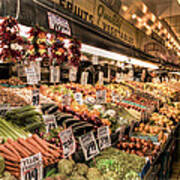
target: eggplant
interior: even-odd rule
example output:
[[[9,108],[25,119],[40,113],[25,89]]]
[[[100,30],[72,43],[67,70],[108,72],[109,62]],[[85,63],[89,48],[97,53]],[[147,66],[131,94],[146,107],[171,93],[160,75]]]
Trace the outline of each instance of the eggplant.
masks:
[[[69,118],[71,119],[67,119],[63,121],[63,124],[66,124],[67,128],[68,127],[74,124],[75,123],[80,122],[80,120],[79,119]],[[82,122],[82,121],[81,120],[81,122]]]
[[[51,107],[55,105],[56,104],[42,104],[42,105],[41,109],[44,114],[45,114],[45,110],[46,111]]]

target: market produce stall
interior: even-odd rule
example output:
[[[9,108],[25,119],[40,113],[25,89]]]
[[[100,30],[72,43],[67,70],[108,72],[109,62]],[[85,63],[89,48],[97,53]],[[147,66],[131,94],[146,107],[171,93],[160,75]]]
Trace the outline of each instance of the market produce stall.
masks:
[[[131,81],[111,82],[105,85],[100,79],[96,85],[87,84],[88,76],[86,72],[82,72],[80,83],[75,83],[77,78],[77,70],[80,63],[81,52],[80,51],[80,42],[75,39],[69,39],[61,34],[49,34],[38,27],[31,29],[29,33],[29,40],[24,42],[17,34],[18,22],[13,18],[6,18],[1,25],[5,33],[1,38],[3,51],[1,56],[5,64],[8,61],[13,59],[15,65],[24,58],[23,65],[25,69],[25,78],[12,77],[0,79],[0,178],[5,179],[21,179],[54,180],[58,179],[65,180],[115,180],[146,179],[154,177],[161,178],[168,177],[169,174],[163,174],[166,170],[170,173],[170,164],[172,161],[172,156],[175,151],[177,133],[180,123],[180,103],[178,102],[180,82],[171,84],[163,83],[148,83]],[[32,60],[41,58],[41,62],[48,60],[50,77],[47,78],[47,83],[42,83],[41,78],[41,63]],[[58,69],[65,62],[69,67],[68,77],[70,82],[64,83],[59,82],[61,74]],[[7,48],[5,40],[8,36],[9,44],[18,43],[23,48],[27,48],[27,52],[22,54],[11,47]],[[7,27],[16,29],[10,33]],[[65,40],[69,42],[69,46],[65,45]]]

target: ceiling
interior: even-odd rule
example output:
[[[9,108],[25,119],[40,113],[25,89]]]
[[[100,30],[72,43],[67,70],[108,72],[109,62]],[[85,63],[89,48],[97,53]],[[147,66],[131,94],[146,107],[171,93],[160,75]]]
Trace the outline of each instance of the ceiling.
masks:
[[[142,0],[148,7],[150,10],[152,12],[160,19],[169,26],[174,33],[177,38],[179,38],[178,39],[180,43],[180,2],[178,5],[178,0]]]

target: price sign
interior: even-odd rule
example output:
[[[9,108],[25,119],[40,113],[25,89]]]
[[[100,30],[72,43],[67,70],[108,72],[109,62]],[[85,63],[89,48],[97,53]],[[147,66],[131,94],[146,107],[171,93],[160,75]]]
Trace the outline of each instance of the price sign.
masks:
[[[70,94],[66,94],[62,96],[62,102],[63,106],[70,106],[71,102],[71,95]]]
[[[115,131],[118,132],[119,132],[118,140],[121,141],[122,140],[125,133],[126,128],[125,124],[124,126],[122,126]]]
[[[63,157],[66,158],[73,154],[75,152],[76,148],[76,144],[74,136],[72,130],[72,128],[67,128],[69,129],[66,129],[60,132],[59,135],[62,145],[63,149]]]
[[[35,89],[37,90],[32,90],[32,105],[34,106],[38,106],[40,103],[40,98],[39,89]]]
[[[84,102],[89,105],[94,105],[96,103],[96,99],[95,98],[91,96],[87,96]]]
[[[99,139],[98,143],[99,141],[99,146],[100,150],[104,149],[111,146],[111,140],[109,131],[109,127],[107,126],[103,126],[99,128],[98,129],[98,141]]]
[[[98,90],[100,91],[96,91],[96,100],[97,102],[95,103],[100,104],[106,103],[106,90]]]
[[[33,85],[34,84],[38,84],[38,77],[34,67],[32,66],[29,67],[25,69],[27,77],[27,83]]]
[[[98,65],[98,56],[94,55],[92,57],[92,61],[93,65]]]
[[[116,102],[120,102],[120,98],[119,94],[114,91],[112,91],[112,96],[111,94],[112,98],[112,101],[118,103]]]
[[[77,69],[78,71],[77,67],[73,66],[71,66],[69,72],[69,81],[73,82],[77,80]]]
[[[79,93],[75,93],[74,96],[75,99],[78,104],[82,105],[83,104],[83,100],[82,93],[78,92]]]
[[[121,82],[121,74],[120,73],[116,73],[116,82],[119,83]]]
[[[42,180],[43,178],[43,166],[42,157],[41,153],[39,153],[37,154],[23,159],[22,158],[20,163],[21,175],[21,180]]]
[[[60,81],[60,70],[58,66],[54,67],[55,66],[51,66],[50,69],[50,82],[55,83]]]
[[[91,132],[89,133],[84,135],[80,137],[79,138],[80,143],[85,157],[86,162],[87,161],[94,157],[98,154],[99,154],[99,150],[94,136],[93,132]]]
[[[86,85],[88,82],[88,77],[89,73],[87,72],[83,72],[81,76],[81,83],[82,85]]]
[[[56,119],[54,115],[43,115],[43,118],[46,129],[46,133],[49,133],[50,130],[56,128],[57,128],[57,124]]]
[[[99,85],[103,85],[104,83],[104,73],[103,72],[99,72]]]

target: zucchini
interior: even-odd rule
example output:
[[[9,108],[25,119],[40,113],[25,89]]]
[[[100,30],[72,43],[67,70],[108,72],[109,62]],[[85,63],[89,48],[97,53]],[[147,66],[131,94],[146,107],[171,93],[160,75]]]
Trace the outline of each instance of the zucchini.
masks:
[[[81,133],[82,132],[83,133],[86,129],[86,132],[92,130],[93,129],[93,125],[88,123],[86,124],[84,124],[80,126],[78,126],[74,128],[73,129],[73,133]]]
[[[31,124],[26,126],[24,129],[26,131],[30,131],[30,133],[33,129],[34,130],[38,128],[45,127],[44,123],[42,122],[34,122],[36,123],[31,123]]]
[[[51,107],[55,105],[53,104],[43,104],[41,108],[44,114],[45,112],[45,111],[49,109]]]
[[[56,105],[54,105],[52,106],[45,111],[45,115],[47,113],[48,114],[52,114],[58,111],[59,107]]]
[[[67,119],[63,121],[63,128],[64,126],[65,125],[68,127],[75,123],[80,122],[80,120],[71,118],[69,119]]]

